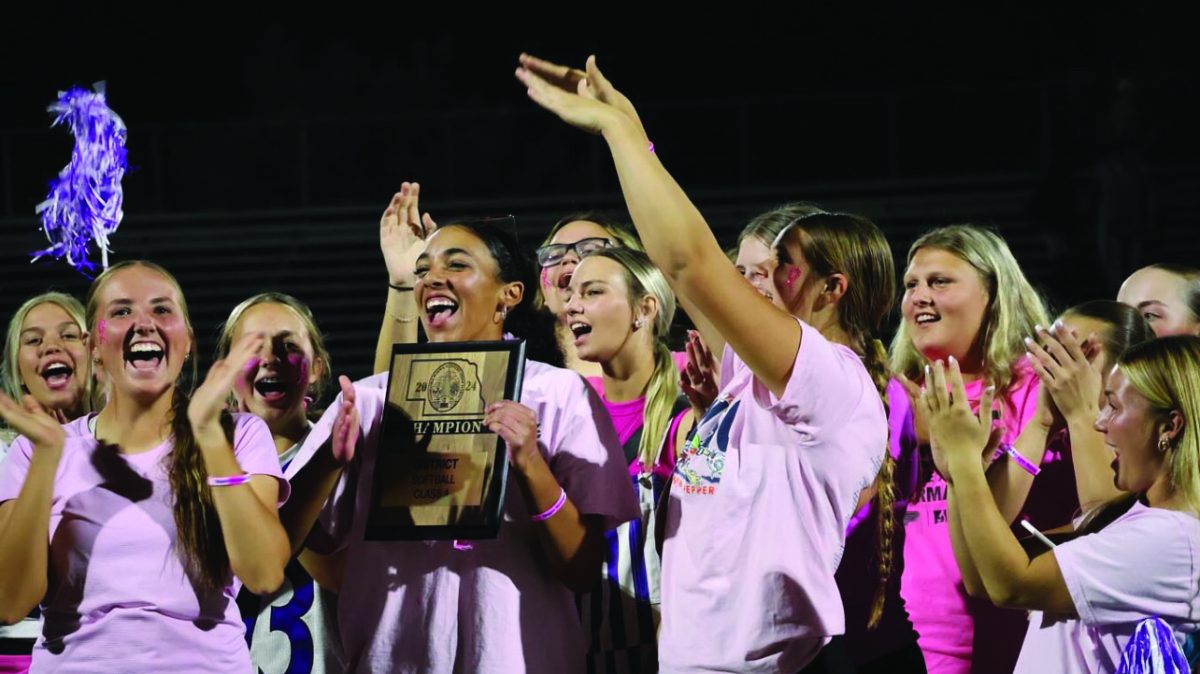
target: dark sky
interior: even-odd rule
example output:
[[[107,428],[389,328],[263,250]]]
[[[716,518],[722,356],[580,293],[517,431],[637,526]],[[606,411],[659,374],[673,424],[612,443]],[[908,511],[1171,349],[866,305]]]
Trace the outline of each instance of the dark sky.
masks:
[[[594,145],[534,108],[511,74],[521,50],[577,65],[594,52],[608,75],[638,105],[657,144],[670,152],[680,180],[699,190],[775,188],[807,181],[924,179],[984,172],[1038,172],[1085,169],[1116,145],[1131,145],[1155,162],[1198,162],[1200,142],[1193,111],[1200,106],[1200,64],[1189,20],[1151,5],[1118,9],[1060,6],[994,12],[802,3],[792,13],[694,9],[647,15],[607,6],[604,18],[570,17],[535,9],[488,15],[467,7],[440,7],[440,17],[392,8],[257,9],[235,15],[223,9],[184,12],[55,4],[39,16],[4,21],[0,50],[0,142],[0,217],[27,214],[70,149],[67,134],[48,130],[45,106],[60,88],[106,79],[110,103],[130,127],[129,211],[147,213],[374,205],[401,180],[423,175],[454,200],[611,193],[615,186]]]
[[[434,110],[523,104],[509,73],[521,49],[576,63],[595,51],[611,76],[640,101],[713,99],[933,85],[1010,82],[1090,73],[1100,77],[1147,76],[1198,67],[1190,22],[1157,7],[1141,5],[1115,10],[1078,6],[992,12],[888,7],[843,9],[801,2],[792,13],[753,11],[751,16],[688,9],[686,16],[643,15],[624,8],[597,22],[529,10],[529,14],[420,17],[380,8],[345,11],[321,2],[318,15],[306,16],[295,7],[242,15],[186,11],[168,20],[167,10],[113,9],[55,3],[36,17],[6,19],[0,49],[5,66],[0,73],[0,129],[44,124],[41,108],[58,87],[105,78],[125,117],[136,122],[385,113],[395,108]]]

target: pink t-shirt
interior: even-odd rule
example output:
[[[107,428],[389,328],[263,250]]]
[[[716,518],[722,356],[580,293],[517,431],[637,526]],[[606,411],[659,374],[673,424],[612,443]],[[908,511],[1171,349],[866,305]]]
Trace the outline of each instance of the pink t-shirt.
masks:
[[[1186,635],[1200,631],[1200,523],[1194,515],[1136,504],[1130,510],[1100,531],[1060,545],[1053,551],[1079,618],[1049,616],[1039,611],[1033,612],[1015,673],[1060,672],[1064,674],[1114,673],[1120,664],[1122,653],[1138,622],[1147,617],[1161,617],[1173,630],[1181,645]]]
[[[604,395],[603,378],[590,376],[587,380],[601,397],[604,407],[608,411],[620,444],[624,446],[644,424],[645,398],[641,397],[634,400],[622,402],[611,402]],[[675,437],[680,423],[687,409],[672,418],[667,430],[667,444],[660,453],[659,458],[651,473],[668,480],[675,467]],[[642,461],[639,457],[628,463],[629,474],[633,476],[640,475],[643,471]]]
[[[968,598],[952,549],[948,525],[946,482],[933,469],[927,452],[921,452],[917,463],[921,475],[909,491],[912,495],[905,518],[904,568],[900,590],[910,617],[919,635],[919,642],[930,674],[1009,673],[1015,659],[1024,627],[1024,613],[994,607],[988,601]],[[1003,440],[1011,444],[1036,413],[1039,380],[1023,358],[1015,367],[1016,377],[1008,395],[1004,398],[1001,418],[1005,428]],[[911,407],[906,396],[891,396],[890,422],[891,443],[903,443],[896,455],[918,452]],[[983,389],[983,380],[977,380],[966,385],[966,393],[973,407],[977,405]],[[977,646],[974,637],[977,621],[982,639]]]
[[[33,654],[34,672],[250,672],[251,665],[236,597],[241,584],[235,577],[220,593],[198,595],[175,550],[176,531],[172,508],[173,499],[164,463],[172,448],[170,441],[150,451],[129,455],[101,449],[88,428],[89,416],[69,423],[68,435],[55,479],[48,536],[50,549],[49,587],[42,606],[44,625]],[[281,502],[288,494],[270,431],[263,421],[251,415],[235,414],[234,453],[243,471],[279,478]],[[16,440],[0,472],[0,502],[17,498],[30,464],[32,447],[25,438]]]
[[[19,639],[29,643],[29,652],[41,631],[41,619],[39,610],[35,609],[30,616],[15,624],[8,626],[0,626],[0,640],[13,639]],[[31,663],[31,658],[30,654],[10,655],[0,654],[0,674],[23,674],[28,671]],[[1,429],[6,432],[0,435],[0,462],[1,464],[9,448],[5,441],[7,429]],[[63,427],[68,434],[78,432],[77,425],[68,424]],[[9,440],[16,440],[13,435]]]
[[[456,550],[451,541],[401,542],[367,542],[363,535],[387,379],[386,373],[364,379],[355,385],[363,433],[357,457],[331,496],[315,534],[329,539],[315,549],[348,548],[347,565],[339,599],[339,624],[349,672],[576,672],[584,669],[584,637],[571,591],[547,573],[539,558],[538,531],[517,485],[509,481],[502,525],[497,539],[472,541],[470,550]],[[537,414],[541,438],[539,445],[553,473],[581,514],[601,516],[608,529],[639,516],[639,510],[630,486],[622,451],[600,400],[579,374],[527,359],[520,402]],[[289,466],[290,476],[308,461],[329,436],[336,402],[310,433],[302,450]]]
[[[843,606],[833,577],[841,556],[847,527],[861,491],[872,483],[885,455],[887,426],[882,401],[859,357],[851,349],[829,342],[815,328],[801,322],[802,340],[783,397],[775,397],[728,347],[724,356],[721,392],[679,460],[669,495],[663,563],[663,623],[660,647],[662,672],[795,672],[808,664],[824,644],[844,630]]]

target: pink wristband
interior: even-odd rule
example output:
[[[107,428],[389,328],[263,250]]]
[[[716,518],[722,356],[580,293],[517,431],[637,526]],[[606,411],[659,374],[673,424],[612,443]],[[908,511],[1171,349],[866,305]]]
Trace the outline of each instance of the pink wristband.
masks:
[[[556,514],[565,504],[567,497],[565,489],[560,489],[560,495],[556,502],[549,508],[545,511],[539,514],[532,516],[531,520],[535,522],[540,522],[548,520]]]
[[[215,477],[211,476],[207,478],[207,484],[211,487],[217,487],[236,486],[249,483],[251,480],[251,475],[246,473],[239,475],[220,477]]]
[[[1010,444],[1006,443],[1002,443],[997,449],[996,459],[1002,453],[1006,454],[1024,470],[1033,476],[1037,476],[1040,472],[1040,467],[1034,464],[1025,457]]]

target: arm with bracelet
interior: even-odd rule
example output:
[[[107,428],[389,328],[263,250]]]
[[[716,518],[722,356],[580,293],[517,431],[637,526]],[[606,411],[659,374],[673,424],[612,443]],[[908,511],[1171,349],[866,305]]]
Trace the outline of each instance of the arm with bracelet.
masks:
[[[1046,445],[1055,423],[1048,392],[1044,387],[1039,391],[1038,410],[1036,417],[1023,428],[1015,443],[1001,443],[990,458],[991,463],[986,472],[987,481],[998,508],[1005,519],[1011,523],[1016,521],[1025,504],[1035,478],[1041,470],[1040,466],[1046,450]]]
[[[390,365],[393,343],[415,343],[418,339],[419,308],[416,303],[413,289],[416,280],[414,274],[416,260],[425,246],[425,240],[438,227],[427,212],[422,217],[419,212],[419,183],[404,182],[380,218],[380,245],[388,272],[388,294],[381,328],[377,343],[373,372],[386,371]]]
[[[250,333],[233,346],[228,357],[215,363],[201,386],[194,392],[188,407],[188,417],[208,475],[207,479],[233,572],[250,591],[259,594],[274,591],[283,583],[283,572],[291,552],[278,516],[279,482],[272,476],[247,474],[235,456],[234,448],[219,419],[229,394],[235,385],[245,385],[244,377],[238,376],[248,368],[257,367],[258,355],[266,338],[260,333]]]
[[[571,498],[539,447],[538,419],[532,408],[510,401],[502,401],[488,406],[484,422],[487,427],[501,437],[507,444],[515,481],[537,531],[537,537],[549,571],[571,590],[578,592],[589,590],[598,576],[604,556],[604,528],[594,517],[584,514]]]

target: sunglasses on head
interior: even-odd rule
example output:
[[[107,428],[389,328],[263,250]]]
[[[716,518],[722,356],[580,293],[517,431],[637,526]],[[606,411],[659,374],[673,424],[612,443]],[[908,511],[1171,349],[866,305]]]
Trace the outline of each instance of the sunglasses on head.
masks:
[[[598,250],[606,248],[615,247],[615,243],[607,238],[599,237],[590,237],[568,244],[548,244],[537,249],[537,261],[541,267],[551,267],[560,263],[568,252],[573,250],[578,257],[582,258]]]

